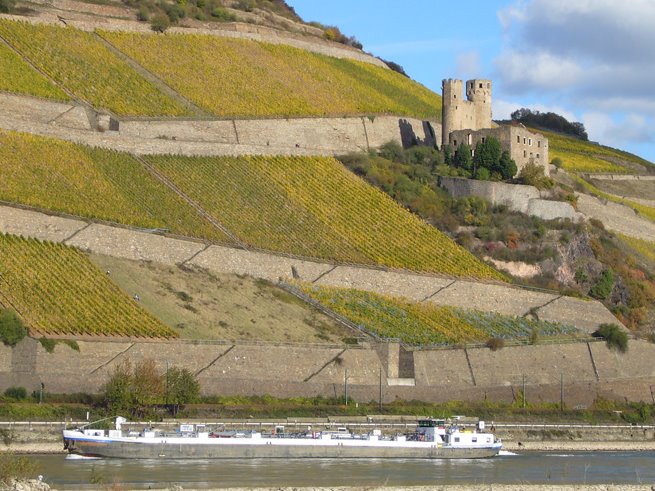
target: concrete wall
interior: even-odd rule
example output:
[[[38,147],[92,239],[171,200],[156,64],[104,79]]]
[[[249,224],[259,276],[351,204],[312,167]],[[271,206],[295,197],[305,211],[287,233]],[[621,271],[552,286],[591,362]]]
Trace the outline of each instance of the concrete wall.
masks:
[[[583,217],[568,203],[542,199],[539,190],[532,186],[520,185],[452,177],[440,177],[440,185],[448,191],[450,195],[456,198],[471,196],[480,196],[495,205],[505,205],[511,210],[535,216],[547,220],[566,218],[576,221]]]
[[[60,342],[50,354],[35,339],[25,339],[14,348],[0,347],[0,392],[11,386],[22,386],[31,391],[43,384],[48,392],[98,392],[117,365],[127,359],[133,362],[151,358],[162,372],[167,365],[187,368],[196,375],[205,394],[271,395],[281,397],[324,395],[342,397],[347,369],[349,393],[354,399],[362,401],[377,400],[379,393],[379,374],[382,369],[383,398],[388,402],[398,397],[431,401],[459,399],[479,400],[483,398],[510,401],[525,381],[527,397],[531,400],[559,401],[560,378],[565,382],[567,404],[588,403],[598,394],[633,400],[649,400],[648,384],[655,382],[655,367],[643,361],[655,356],[655,346],[642,341],[631,341],[629,353],[622,355],[607,349],[604,343],[509,347],[493,352],[486,348],[414,351],[415,385],[396,386],[393,378],[388,378],[386,362],[379,355],[379,347],[366,345],[353,348],[325,345],[266,345],[219,343],[124,341],[78,341],[79,352]]]
[[[392,140],[407,147],[414,142],[433,146],[440,145],[440,126],[438,122],[391,116],[324,118],[223,120],[118,120],[72,103],[57,103],[30,97],[0,94],[0,128],[50,136],[89,145],[140,154],[221,155],[275,154],[294,155],[331,155],[370,150]]]

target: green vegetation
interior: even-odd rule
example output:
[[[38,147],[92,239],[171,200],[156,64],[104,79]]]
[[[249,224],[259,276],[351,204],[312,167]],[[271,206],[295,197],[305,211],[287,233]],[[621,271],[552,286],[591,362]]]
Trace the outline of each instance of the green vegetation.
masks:
[[[87,101],[96,108],[105,108],[119,115],[144,116],[166,115],[173,116],[189,115],[189,111],[178,102],[162,92],[111,51],[95,34],[71,28],[62,28],[44,24],[37,25],[0,19],[0,35],[35,65],[49,76],[78,97]],[[24,81],[22,91],[29,93],[42,76],[35,71],[32,77]]]
[[[643,172],[644,168],[652,168],[653,164],[632,154],[608,147],[550,132],[541,131],[549,140],[549,154],[551,159],[558,158],[562,160],[562,168],[568,171],[588,173],[631,173],[633,169]]]
[[[109,379],[102,388],[102,396],[103,404],[110,414],[128,414],[133,418],[141,419],[153,414],[153,406],[160,404],[167,404],[173,416],[176,416],[180,408],[185,404],[198,401],[200,392],[200,387],[193,374],[186,369],[171,367],[163,374],[159,372],[153,359],[147,359],[132,363],[128,358],[116,366]]]
[[[4,392],[4,396],[8,398],[18,401],[25,400],[27,397],[27,390],[23,387],[12,387],[7,388]]]
[[[563,133],[585,141],[589,139],[583,124],[578,122],[570,122],[562,116],[552,112],[543,113],[537,110],[531,110],[527,108],[522,108],[511,113],[511,119],[519,122],[527,126],[550,130],[559,133]]]
[[[395,338],[411,345],[482,343],[490,339],[513,340],[525,343],[533,339],[536,332],[540,338],[563,338],[584,337],[574,326],[525,318],[505,316],[498,314],[414,302],[404,299],[356,290],[301,284],[299,286],[303,292],[362,327],[365,331],[381,338]],[[497,349],[499,341],[492,345]]]
[[[623,235],[619,234],[620,239],[640,254],[647,260],[655,264],[655,242],[652,242]]]
[[[70,99],[63,91],[49,81],[35,70],[10,48],[0,41],[0,73],[2,73],[0,80],[0,91],[5,91],[13,93],[30,95],[32,96],[63,101]]]
[[[601,324],[598,330],[594,334],[595,336],[602,337],[606,342],[608,348],[616,350],[622,353],[626,352],[628,348],[628,338],[627,333],[616,324],[609,324]]]
[[[437,118],[441,112],[440,97],[419,84],[393,71],[362,62],[334,58],[287,46],[214,36],[181,34],[149,35],[126,32],[103,32],[102,36],[159,77],[185,97],[204,109],[220,117],[317,116],[331,115],[388,113],[409,116]]]
[[[0,256],[4,258],[0,266],[0,297],[19,311],[33,336],[71,335],[76,336],[98,336],[175,337],[176,333],[149,314],[111,282],[110,278],[91,264],[83,253],[67,246],[7,235],[0,235]]]
[[[530,162],[522,168],[517,177],[516,181],[521,184],[530,185],[535,187],[540,190],[552,188],[554,184],[553,180],[545,175],[543,167],[532,162]]]
[[[26,479],[35,478],[37,467],[35,462],[26,456],[20,456],[10,452],[0,453],[0,485],[4,485],[10,490],[9,486],[12,479]]]
[[[6,346],[14,346],[27,335],[27,330],[23,325],[22,321],[13,310],[6,309],[0,309],[0,339]],[[0,285],[0,298],[2,298],[1,292],[2,288]]]
[[[69,142],[26,134],[0,131],[0,200],[18,203],[38,208],[151,229],[165,229],[175,234],[197,237],[219,242],[230,241],[223,233],[202,217],[187,203],[151,175],[142,164],[127,154],[77,145]]]
[[[607,268],[601,273],[600,277],[596,283],[591,289],[589,293],[593,297],[600,300],[606,300],[611,292],[614,285],[614,273],[611,268]]]
[[[418,271],[426,271],[464,277],[503,279],[502,275],[479,261],[440,232],[399,206],[383,193],[369,186],[344,168],[335,159],[319,157],[188,157],[154,156],[146,159],[195,201],[217,218],[243,241],[254,247],[307,256],[333,259],[341,261],[375,264]]]

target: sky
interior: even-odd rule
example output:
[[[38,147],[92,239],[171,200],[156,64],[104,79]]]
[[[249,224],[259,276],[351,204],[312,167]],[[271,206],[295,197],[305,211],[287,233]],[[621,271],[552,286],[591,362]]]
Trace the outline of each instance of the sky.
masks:
[[[494,119],[508,119],[512,111],[524,107],[544,112],[551,111],[584,124],[590,140],[632,152],[655,163],[655,0],[293,0],[286,0],[304,20],[338,26],[344,34],[356,37],[368,52],[401,65],[410,77],[440,94],[442,78],[472,79],[477,78],[491,79],[493,83],[492,107]]]

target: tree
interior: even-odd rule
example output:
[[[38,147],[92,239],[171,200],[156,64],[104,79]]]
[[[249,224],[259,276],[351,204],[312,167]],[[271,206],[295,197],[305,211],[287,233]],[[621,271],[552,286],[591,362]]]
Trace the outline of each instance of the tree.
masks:
[[[0,13],[10,13],[13,9],[15,4],[15,0],[0,0]]]
[[[472,167],[472,162],[471,149],[469,145],[462,142],[457,148],[454,155],[452,159],[454,166],[470,171]]]
[[[497,170],[505,180],[510,179],[517,173],[517,166],[515,162],[511,157],[509,151],[503,151],[499,162]]]
[[[496,170],[500,161],[502,151],[500,142],[495,138],[489,137],[482,141],[481,141],[476,144],[475,153],[473,160],[476,169],[484,167],[490,171]]]
[[[27,330],[23,325],[21,320],[14,311],[6,309],[0,309],[0,339],[6,346],[14,346],[28,334]]]
[[[170,25],[170,21],[169,16],[162,12],[155,14],[151,19],[151,28],[153,31],[162,33],[166,31]]]
[[[130,416],[139,418],[144,416],[150,407],[161,402],[164,389],[163,377],[156,369],[154,360],[146,359],[133,365],[130,360],[126,359],[115,367],[109,379],[102,388],[104,403],[109,410],[114,413],[127,412]]]
[[[200,391],[200,386],[194,375],[186,368],[181,369],[176,367],[172,367],[167,370],[165,377],[166,381],[166,403],[172,410],[173,417],[176,417],[181,406],[188,403],[194,402],[199,399]]]

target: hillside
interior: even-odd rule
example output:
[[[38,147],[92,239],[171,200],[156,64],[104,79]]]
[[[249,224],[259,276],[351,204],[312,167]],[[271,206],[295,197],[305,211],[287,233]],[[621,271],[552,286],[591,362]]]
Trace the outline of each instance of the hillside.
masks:
[[[368,115],[383,114],[437,118],[440,113],[440,98],[424,87],[397,73],[373,64],[345,58],[336,58],[306,51],[291,46],[202,34],[156,34],[101,31],[90,32],[76,29],[0,19],[0,37],[8,44],[1,46],[6,56],[2,63],[8,75],[2,89],[15,93],[62,100],[68,96],[101,110],[107,110],[119,116],[259,117]]]

